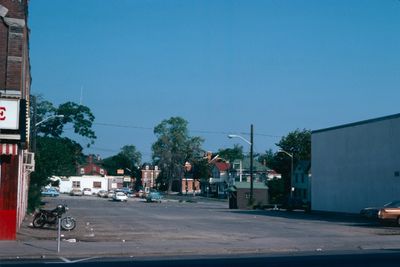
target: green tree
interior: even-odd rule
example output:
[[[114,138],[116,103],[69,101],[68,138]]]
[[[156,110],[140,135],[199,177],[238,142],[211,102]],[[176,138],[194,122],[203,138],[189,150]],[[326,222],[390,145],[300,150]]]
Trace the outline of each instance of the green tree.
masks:
[[[89,139],[88,145],[92,144],[97,137],[92,129],[92,124],[94,120],[94,116],[88,107],[69,102],[60,105],[56,108],[51,102],[45,100],[41,97],[34,97],[33,95],[32,99],[36,99],[36,107],[31,108],[32,116],[38,125],[33,132],[33,136],[35,147],[35,159],[36,163],[35,170],[31,175],[30,179],[29,198],[28,206],[29,210],[35,209],[40,203],[40,188],[49,183],[49,177],[56,175],[75,175],[78,164],[83,163],[83,155],[81,145],[69,138],[62,136],[64,132],[64,126],[70,124],[73,128],[76,134]],[[58,118],[46,119],[54,115],[64,115],[64,118]]]
[[[168,185],[168,191],[170,192],[172,188],[172,184],[173,180],[181,178],[183,166],[185,161],[189,161],[193,162],[195,159],[200,157],[202,153],[201,144],[203,143],[203,139],[199,137],[190,137],[187,129],[188,123],[186,120],[180,117],[171,117],[170,119],[164,120],[154,128],[154,133],[157,138],[156,142],[152,145],[152,156],[154,163],[159,166],[161,170],[160,181],[163,183]]]
[[[64,127],[67,125],[71,125],[75,133],[83,137],[88,138],[88,146],[94,143],[96,136],[92,129],[92,125],[95,118],[91,111],[88,107],[71,102],[67,102],[55,107],[51,102],[44,100],[40,96],[36,98],[36,113],[34,114],[36,122],[41,124],[35,127],[36,135],[42,136],[61,137],[64,132]],[[55,118],[47,120],[45,119],[56,115],[62,115],[62,118]]]
[[[240,160],[243,159],[243,146],[236,144],[235,144],[233,148],[219,149],[218,154],[220,157],[224,159],[230,161],[228,162],[233,162],[238,159]]]
[[[137,151],[135,145],[125,145],[118,154],[107,158],[103,160],[103,164],[108,173],[112,174],[116,174],[118,169],[124,169],[124,170],[128,169],[131,171],[131,175],[137,177],[137,169],[140,165],[141,159],[141,152]]]
[[[287,135],[281,138],[281,139],[276,145],[281,149],[293,155],[293,161],[294,169],[299,160],[311,160],[311,131],[305,129],[301,130],[297,129],[297,130],[291,132]],[[285,184],[285,193],[289,194],[291,186],[291,157],[284,153],[276,153],[272,163],[273,168],[278,172],[282,174]]]

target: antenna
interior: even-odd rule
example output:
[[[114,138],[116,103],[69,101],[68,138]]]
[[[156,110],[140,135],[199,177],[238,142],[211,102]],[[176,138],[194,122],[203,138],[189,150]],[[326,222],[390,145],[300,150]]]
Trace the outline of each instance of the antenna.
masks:
[[[80,105],[84,104],[83,103],[83,86],[81,86],[80,100]]]

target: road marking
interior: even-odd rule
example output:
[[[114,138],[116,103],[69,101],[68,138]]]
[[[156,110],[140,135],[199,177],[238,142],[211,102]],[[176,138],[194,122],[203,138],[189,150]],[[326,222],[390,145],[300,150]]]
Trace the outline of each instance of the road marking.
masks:
[[[46,262],[46,264],[72,264],[76,263],[90,260],[95,259],[100,257],[94,257],[86,258],[75,260],[70,260],[64,257],[60,257],[58,258],[64,262]]]

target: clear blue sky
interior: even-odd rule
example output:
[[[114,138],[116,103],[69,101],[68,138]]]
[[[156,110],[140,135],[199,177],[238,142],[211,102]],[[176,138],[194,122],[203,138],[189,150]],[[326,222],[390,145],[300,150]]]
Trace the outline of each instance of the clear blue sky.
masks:
[[[250,124],[254,123],[256,152],[263,152],[270,148],[274,149],[281,136],[297,128],[314,130],[392,114],[400,113],[400,0],[334,0],[330,1],[290,0],[126,0],[110,1],[88,0],[30,0],[29,26],[31,30],[30,49],[33,82],[32,93],[40,94],[55,104],[71,101],[80,102],[83,87],[83,104],[91,108],[98,123],[134,126],[130,128],[109,127],[98,125],[94,127],[98,138],[94,146],[85,152],[109,156],[117,153],[123,145],[134,144],[148,161],[151,156],[151,144],[156,140],[151,129],[157,124],[172,116],[181,116],[189,121],[190,134],[205,138],[204,149],[214,151],[232,146],[240,141],[227,139],[226,132],[241,133],[249,132]],[[246,153],[249,146],[242,144]]]

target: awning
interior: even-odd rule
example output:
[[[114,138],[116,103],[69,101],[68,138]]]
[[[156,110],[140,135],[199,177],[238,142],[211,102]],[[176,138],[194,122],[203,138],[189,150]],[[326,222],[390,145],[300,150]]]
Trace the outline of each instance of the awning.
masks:
[[[16,144],[8,144],[0,143],[0,155],[17,155],[18,153],[18,145]]]

